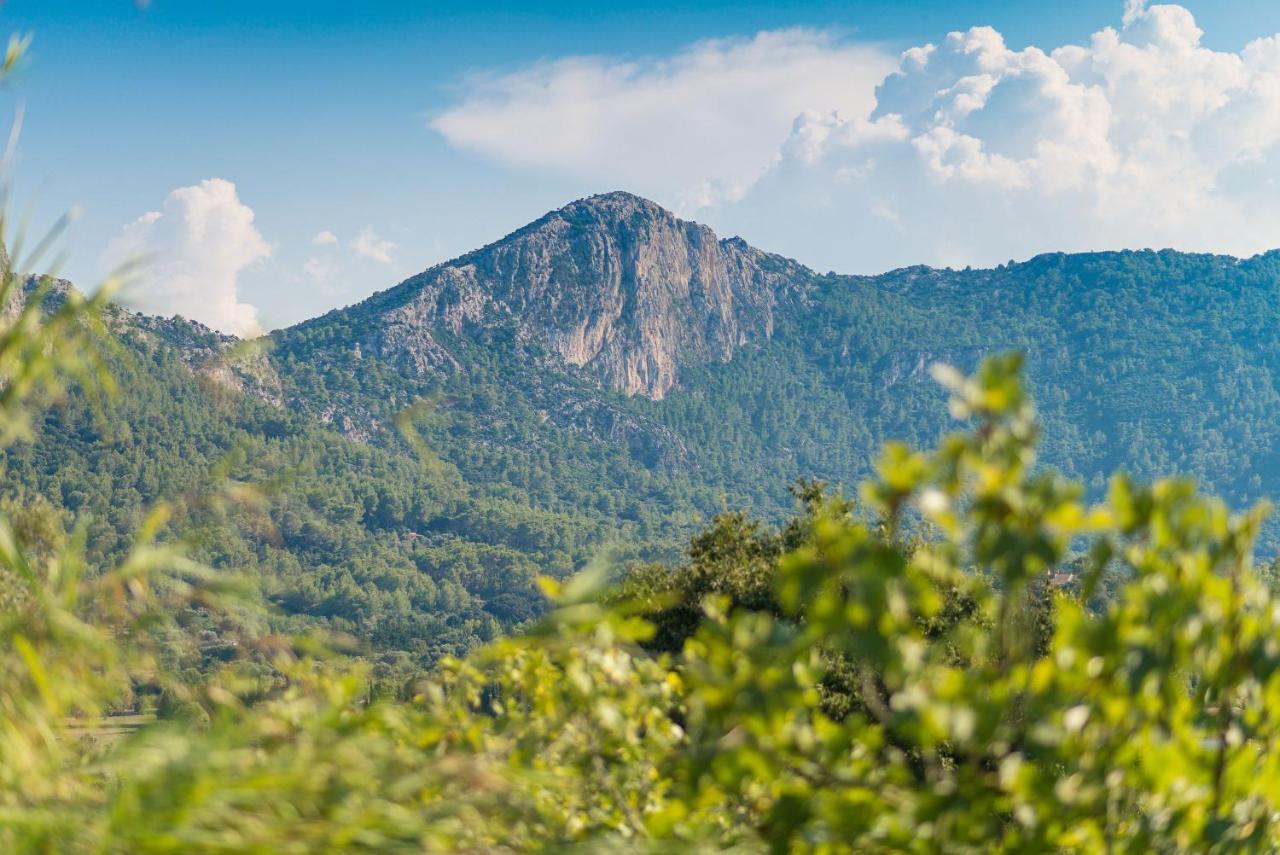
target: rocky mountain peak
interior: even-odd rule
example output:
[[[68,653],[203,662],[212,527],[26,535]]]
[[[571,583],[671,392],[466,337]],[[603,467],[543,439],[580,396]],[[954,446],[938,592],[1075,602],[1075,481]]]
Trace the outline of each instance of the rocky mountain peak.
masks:
[[[587,197],[573,202],[554,212],[550,216],[558,214],[567,218],[581,217],[585,219],[592,218],[603,224],[619,224],[637,219],[676,220],[674,214],[656,203],[626,191],[613,191]]]
[[[419,372],[447,368],[454,360],[433,332],[445,329],[457,336],[484,327],[511,326],[518,340],[535,341],[570,365],[586,370],[603,384],[624,393],[660,399],[678,384],[682,368],[727,360],[747,341],[766,339],[773,333],[775,307],[809,272],[798,264],[753,249],[740,240],[720,241],[708,227],[682,220],[653,202],[622,191],[583,198],[549,214],[495,243],[429,270],[366,303],[382,316],[361,348]]]

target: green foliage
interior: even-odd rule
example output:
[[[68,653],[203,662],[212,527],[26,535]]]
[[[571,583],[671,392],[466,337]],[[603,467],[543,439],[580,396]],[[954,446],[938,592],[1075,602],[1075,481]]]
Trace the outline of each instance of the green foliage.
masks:
[[[0,537],[0,565],[26,587],[3,607],[0,726],[0,846],[15,852],[612,851],[1255,851],[1280,846],[1275,762],[1280,745],[1280,605],[1253,571],[1251,551],[1264,512],[1236,517],[1180,480],[1143,488],[1117,476],[1104,504],[1088,505],[1082,487],[1035,466],[1037,426],[1014,357],[987,361],[972,378],[944,370],[954,415],[973,424],[926,453],[890,444],[862,489],[862,511],[806,487],[803,515],[777,535],[736,514],[723,516],[691,546],[687,579],[641,569],[623,593],[602,598],[600,572],[545,586],[558,608],[532,630],[439,665],[403,700],[377,693],[367,664],[307,653],[307,646],[268,637],[162,709],[163,716],[109,732],[101,716],[172,671],[173,616],[201,601],[217,610],[198,569],[143,544],[119,568],[93,577],[67,572],[66,548],[35,573],[17,543]],[[859,700],[832,715],[822,684],[837,668]],[[691,596],[701,597],[699,619],[682,615],[664,640],[654,630]],[[1076,567],[1078,597],[1045,586],[1048,573]],[[1104,577],[1117,587],[1113,600],[1096,609],[1085,605]]]
[[[613,597],[615,601],[640,603],[644,608],[646,617],[656,629],[646,646],[657,652],[677,654],[703,621],[703,601],[710,596],[726,597],[735,607],[774,612],[778,611],[772,583],[778,559],[782,553],[781,538],[763,530],[761,525],[739,512],[718,515],[709,528],[692,539],[687,563],[674,568],[656,563],[633,569]]]
[[[1269,414],[1275,409],[1280,315],[1274,310],[1280,255],[1274,252],[1247,259],[1166,251],[1049,254],[988,270],[908,268],[876,276],[813,275],[798,309],[779,308],[773,338],[745,345],[729,364],[690,371],[677,391],[661,402],[631,401],[635,411],[672,429],[690,451],[689,469],[726,492],[729,506],[773,518],[790,503],[784,485],[797,478],[815,478],[850,486],[867,475],[879,444],[890,438],[930,446],[947,430],[943,396],[929,377],[928,366],[941,361],[972,372],[984,357],[1015,349],[1025,353],[1027,383],[1036,396],[1044,429],[1041,461],[1084,483],[1092,499],[1104,496],[1110,474],[1121,469],[1142,480],[1180,472],[1241,505],[1269,496],[1280,478],[1280,437]],[[1276,537],[1269,529],[1263,543],[1271,552]]]

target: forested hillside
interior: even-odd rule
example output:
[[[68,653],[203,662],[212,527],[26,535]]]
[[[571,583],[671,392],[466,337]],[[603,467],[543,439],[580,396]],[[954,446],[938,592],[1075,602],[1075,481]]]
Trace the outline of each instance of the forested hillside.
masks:
[[[242,366],[262,365],[260,357],[239,354],[226,338],[187,322],[149,320],[113,309],[107,364],[118,385],[115,395],[74,396],[45,413],[30,441],[16,444],[4,456],[6,485],[27,498],[40,497],[66,522],[84,521],[88,560],[93,567],[119,560],[148,513],[162,500],[173,506],[166,536],[182,538],[202,560],[257,581],[267,599],[284,613],[279,628],[302,631],[315,624],[352,635],[363,649],[377,651],[394,664],[404,654],[421,663],[469,647],[542,612],[542,597],[532,584],[536,574],[564,575],[582,566],[609,543],[618,559],[665,554],[661,546],[641,551],[634,524],[618,520],[608,504],[553,502],[533,491],[484,483],[488,468],[470,480],[454,466],[403,444],[390,447],[350,439],[309,417],[241,388]]]
[[[646,201],[617,192],[577,202],[491,245],[359,303],[247,345],[185,321],[111,311],[111,365],[120,389],[104,399],[76,395],[47,413],[32,440],[5,451],[6,486],[85,520],[91,559],[116,558],[149,506],[166,499],[177,509],[168,531],[188,539],[202,559],[257,579],[285,629],[321,625],[346,631],[389,661],[427,661],[493,637],[544,608],[531,580],[540,572],[562,577],[596,560],[617,567],[633,559],[672,559],[697,526],[724,509],[743,509],[774,522],[792,510],[791,482],[813,478],[848,487],[867,474],[879,443],[892,437],[929,445],[947,425],[944,399],[927,371],[937,361],[971,369],[988,353],[1022,350],[1044,422],[1044,461],[1101,493],[1107,472],[1124,468],[1142,480],[1163,472],[1188,473],[1238,503],[1280,490],[1280,430],[1272,416],[1280,395],[1280,254],[1247,259],[1162,252],[1049,255],[991,270],[905,269],[874,277],[823,275],[682,220]]]
[[[1108,472],[1123,468],[1141,478],[1182,471],[1242,503],[1271,493],[1268,484],[1280,475],[1280,436],[1271,421],[1280,375],[1280,255],[1248,259],[1152,251],[1043,256],[989,270],[909,268],[877,276],[822,275],[733,239],[721,240],[645,201],[617,192],[577,202],[482,250],[434,269],[360,304],[276,334],[273,339],[286,397],[326,417],[337,412],[361,433],[421,396],[436,402],[421,434],[447,459],[479,477],[546,491],[537,500],[581,505],[580,486],[618,515],[640,520],[648,538],[670,532],[670,520],[744,507],[774,520],[791,509],[790,482],[803,477],[849,485],[868,472],[868,461],[886,437],[931,443],[946,426],[943,399],[927,372],[935,361],[972,369],[985,354],[1021,350],[1045,421],[1045,461],[1099,491]],[[610,461],[585,474],[579,467],[584,455]],[[636,385],[644,377],[664,379],[658,386]]]
[[[1245,260],[1165,251],[1049,255],[991,270],[906,269],[874,277],[815,276],[803,311],[785,316],[772,339],[746,349],[728,366],[697,370],[685,389],[657,405],[638,401],[639,409],[676,429],[728,483],[764,485],[767,472],[779,475],[771,498],[777,501],[788,478],[814,476],[847,483],[866,469],[872,449],[886,436],[930,443],[946,425],[943,401],[927,370],[937,361],[971,370],[983,356],[1014,349],[1026,353],[1028,375],[1045,423],[1045,461],[1100,491],[1108,472],[1121,469],[1148,480],[1163,472],[1187,473],[1240,502],[1274,494],[1280,482],[1280,434],[1271,416],[1280,399],[1280,253]],[[765,510],[758,493],[744,492],[740,499]]]

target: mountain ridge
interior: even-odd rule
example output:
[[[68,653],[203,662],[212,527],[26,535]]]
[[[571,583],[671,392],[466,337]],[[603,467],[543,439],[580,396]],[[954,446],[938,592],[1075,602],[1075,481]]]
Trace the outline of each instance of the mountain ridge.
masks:
[[[679,387],[682,373],[708,364],[728,362],[743,345],[772,337],[777,309],[802,309],[812,282],[827,277],[874,283],[881,289],[907,291],[962,271],[949,267],[911,265],[877,274],[819,274],[797,260],[756,248],[737,235],[720,239],[710,227],[677,216],[653,201],[626,191],[616,190],[576,199],[485,245],[435,265],[369,297],[267,334],[268,341],[335,322],[360,329],[348,346],[361,358],[372,355],[419,375],[459,370],[460,363],[444,339],[502,327],[549,367],[576,368],[606,389],[659,401]],[[1166,254],[1245,266],[1279,256],[1278,249],[1244,258],[1222,254],[1143,249],[1041,253],[1026,260],[987,268],[964,268],[972,283],[1016,268],[1019,276],[1048,264],[1149,254],[1154,259]],[[586,252],[585,263],[566,266],[553,263]]]
[[[442,325],[455,337],[476,326],[510,324],[517,340],[559,357],[566,367],[581,369],[607,389],[657,400],[678,389],[682,373],[709,364],[728,362],[743,344],[772,337],[778,308],[803,309],[813,282],[825,278],[874,283],[881,289],[898,290],[917,280],[938,280],[963,271],[975,280],[996,275],[1032,276],[1043,265],[1141,256],[1208,259],[1239,266],[1277,258],[1279,249],[1244,258],[1222,254],[1149,249],[1041,253],[1026,260],[985,268],[959,268],[912,265],[875,274],[820,274],[799,261],[754,247],[738,235],[720,239],[710,227],[683,219],[654,202],[626,191],[611,191],[574,200],[481,247],[438,264],[364,300],[272,333],[276,335],[364,312],[388,321],[385,329],[365,329],[364,339],[352,345],[392,360],[417,373],[457,370],[458,363],[438,334]],[[617,257],[577,270],[578,281],[542,281],[542,294],[521,294],[514,286],[519,277],[531,271],[517,264],[495,264],[495,257],[519,260],[522,245],[543,243],[543,258],[571,256],[584,242],[584,235],[563,235],[576,229],[608,245],[599,235],[625,235],[629,216],[668,227],[667,234],[649,244],[661,262],[638,277],[632,259]],[[601,282],[613,291],[583,312],[581,306],[570,306],[568,319],[557,315],[565,304],[551,299],[576,289],[587,303]],[[693,246],[716,249],[699,264],[686,265]],[[561,239],[546,246],[549,231]],[[728,263],[735,270],[717,271],[716,266]],[[661,284],[677,286],[662,293]]]
[[[456,337],[471,328],[508,326],[517,339],[556,353],[567,365],[585,369],[610,388],[659,400],[677,385],[683,366],[727,361],[746,339],[772,335],[774,305],[791,297],[795,281],[814,275],[796,262],[755,249],[739,239],[719,239],[709,227],[680,219],[654,203],[617,190],[582,199],[551,212],[495,242],[435,266],[365,300],[296,326],[330,323],[366,313],[381,320],[372,328],[362,323],[363,335],[354,345],[417,373],[456,369],[458,363],[438,334],[442,328]]]
[[[372,640],[379,650],[426,659],[467,647],[536,614],[533,580],[539,573],[563,577],[595,561],[670,560],[692,532],[720,511],[734,509],[779,522],[794,505],[789,487],[798,479],[849,489],[870,472],[884,440],[926,448],[954,426],[928,367],[941,360],[970,371],[991,353],[1021,350],[1043,425],[1040,462],[1086,482],[1092,498],[1104,495],[1107,475],[1122,467],[1139,479],[1186,472],[1237,506],[1280,490],[1280,252],[1246,259],[1172,252],[1049,253],[1021,263],[976,271],[913,266],[877,276],[823,275],[620,193],[575,202],[482,249],[432,268],[360,303],[246,343],[190,322],[109,310],[113,369],[122,380],[105,418],[75,393],[34,429],[35,439],[5,453],[7,489],[31,491],[87,519],[94,559],[112,556],[154,502],[170,502],[195,533],[201,560],[254,573],[291,627],[319,623]],[[225,472],[242,484],[290,484],[250,512],[198,499],[211,471]]]

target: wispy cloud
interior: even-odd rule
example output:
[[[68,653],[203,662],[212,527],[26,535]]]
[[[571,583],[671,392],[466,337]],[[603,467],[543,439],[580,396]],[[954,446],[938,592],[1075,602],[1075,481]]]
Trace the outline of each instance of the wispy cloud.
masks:
[[[393,263],[393,253],[397,247],[396,243],[380,238],[371,226],[365,226],[350,244],[351,250],[358,256],[389,265]]]
[[[797,29],[761,33],[754,37],[702,41],[670,57],[634,59],[574,57],[536,65],[514,73],[472,80],[461,102],[432,119],[431,126],[452,144],[514,166],[550,170],[598,182],[601,189],[628,188],[690,211],[713,200],[737,198],[770,166],[796,115],[807,109],[837,109],[850,114],[866,113],[873,106],[872,87],[893,68],[893,59],[875,47],[847,44],[822,31]]]

